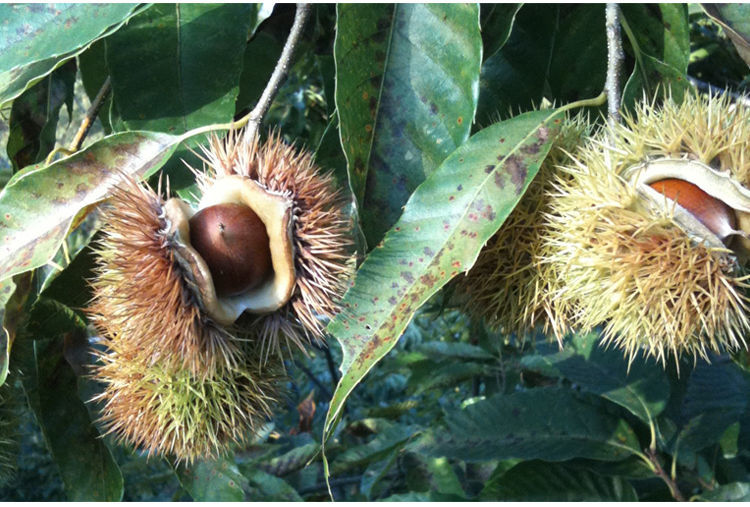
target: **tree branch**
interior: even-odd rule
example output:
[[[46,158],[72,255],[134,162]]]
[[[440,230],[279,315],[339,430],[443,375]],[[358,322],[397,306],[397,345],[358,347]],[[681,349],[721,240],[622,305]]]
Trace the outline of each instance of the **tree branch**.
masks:
[[[619,17],[619,9],[617,3],[608,3],[605,10],[606,22],[606,30],[608,53],[608,62],[606,82],[605,86],[608,98],[608,123],[611,129],[620,121],[620,111],[621,100],[619,84],[619,77],[623,59],[623,55]]]
[[[310,13],[311,5],[302,3],[297,5],[294,21],[291,30],[279,59],[264,91],[254,109],[244,118],[237,123],[246,122],[249,137],[256,135],[263,117],[268,110],[281,85],[287,76],[291,67],[294,52]]]
[[[77,152],[80,148],[102,106],[104,101],[111,90],[111,81],[110,77],[107,77],[89,108],[83,121],[74,139],[69,146],[69,151],[73,152]]]
[[[646,454],[653,467],[655,473],[668,487],[673,498],[678,501],[682,502],[687,501],[679,489],[675,481],[665,472],[660,463],[655,451],[647,449]]]

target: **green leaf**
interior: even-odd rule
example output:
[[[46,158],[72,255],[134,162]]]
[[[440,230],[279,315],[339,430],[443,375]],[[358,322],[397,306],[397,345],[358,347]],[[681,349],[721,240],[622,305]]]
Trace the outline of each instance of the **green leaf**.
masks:
[[[25,335],[17,345],[23,372],[22,381],[28,402],[34,413],[54,461],[60,471],[68,501],[120,501],[123,494],[123,478],[118,466],[91,421],[87,410],[77,393],[77,379],[62,354],[62,339],[35,340]]]
[[[107,39],[106,58],[112,81],[114,103],[125,126],[130,130],[148,130],[172,133],[183,133],[190,129],[204,125],[231,121],[239,88],[239,81],[248,33],[257,16],[257,6],[249,4],[157,4],[132,18],[125,27]]]
[[[400,447],[413,437],[418,431],[418,427],[407,425],[396,424],[388,426],[365,444],[348,448],[338,456],[331,466],[334,473],[339,472],[360,464],[376,461],[384,457],[395,448]]]
[[[360,486],[360,492],[365,496],[368,501],[372,501],[379,493],[382,488],[376,488],[392,467],[396,462],[400,449],[393,449],[383,460],[370,463],[363,474]]]
[[[507,395],[497,395],[470,405],[463,409],[446,415],[447,430],[435,429],[417,444],[419,451],[431,456],[444,456],[472,462],[511,458],[562,461],[577,457],[596,459],[604,461],[617,461],[640,452],[638,439],[626,422],[607,413],[595,398],[579,394],[567,389],[539,388]]]
[[[242,71],[239,81],[239,90],[236,103],[236,112],[249,112],[260,97],[277,62],[283,47],[274,37],[262,32],[257,34],[247,45],[243,58]]]
[[[582,502],[592,501],[601,502],[628,501],[633,502],[638,500],[636,492],[628,482],[618,477],[604,477],[588,471],[572,469],[560,464],[537,461],[522,462],[501,475],[491,477],[480,494],[481,501],[512,501],[559,502],[565,501]]]
[[[0,19],[5,20],[0,25],[0,108],[23,93],[27,89],[71,58],[77,55],[93,42],[114,32],[135,13],[136,4],[2,4],[0,8]]]
[[[182,486],[195,501],[245,501],[243,486],[247,481],[237,468],[232,459],[227,457],[216,460],[202,460],[189,465],[181,464],[175,468],[175,472]]]
[[[431,341],[419,345],[416,350],[430,357],[437,359],[465,359],[494,360],[494,356],[482,348],[468,343],[460,342],[453,342]]]
[[[426,361],[411,365],[411,375],[409,379],[409,384],[416,394],[432,389],[440,389],[440,390],[456,388],[462,382],[490,375],[495,372],[485,364],[473,362],[447,362],[444,364],[436,364],[432,361]]]
[[[516,15],[523,4],[481,4],[481,30],[483,42],[483,60],[486,60],[492,56],[504,46],[510,36],[513,25]]]
[[[331,402],[326,421],[326,433],[330,430],[348,395],[365,375],[396,343],[417,309],[432,295],[453,277],[471,267],[483,245],[508,216],[535,175],[548,152],[560,121],[554,110],[532,112],[492,126],[477,133],[447,158],[412,195],[400,220],[385,237],[383,245],[373,250],[358,271],[355,281],[342,302],[343,310],[327,328],[338,339],[343,349],[342,375]]]
[[[739,421],[747,406],[748,384],[738,367],[726,359],[716,358],[714,364],[703,362],[699,363],[690,376],[681,411],[683,425],[675,444],[675,451],[698,451],[712,444],[718,443],[724,433],[730,425]]]
[[[71,113],[76,71],[75,61],[69,61],[28,90],[13,102],[9,123],[9,137],[7,151],[15,172],[19,169],[42,161],[55,146],[56,138],[56,131],[60,110],[64,104],[68,106],[68,113]]]
[[[690,51],[689,28],[686,4],[663,4],[621,4],[621,22],[624,29],[622,34],[627,35],[636,65],[623,90],[623,107],[631,107],[637,101],[642,100],[644,92],[648,97],[653,97],[660,85],[662,93],[671,88],[672,97],[679,102],[688,85],[687,78]]]
[[[482,67],[477,122],[485,125],[519,111],[525,111],[539,105],[544,97],[551,101],[566,103],[598,94],[603,88],[606,76],[606,41],[603,4],[571,5],[529,5],[522,7],[516,16],[510,38],[499,51],[486,59]]]
[[[250,498],[254,501],[298,502],[303,500],[294,488],[284,480],[259,469],[251,469],[244,473],[250,484]]]
[[[412,191],[458,146],[468,138],[476,110],[481,54],[478,5],[472,4],[338,4],[337,9],[337,28],[334,52],[336,63],[336,103],[339,116],[341,141],[347,159],[351,184],[360,207],[364,231],[370,246],[376,244],[391,225],[395,223]]]
[[[716,487],[712,490],[703,492],[700,496],[701,500],[713,502],[746,502],[750,501],[750,483],[744,482],[734,482]]]
[[[729,38],[735,46],[741,58],[750,66],[750,5],[738,3],[736,4],[700,4],[707,14],[722,27]]]
[[[631,362],[627,361],[619,350],[597,346],[598,334],[593,333],[585,335],[577,335],[566,343],[565,350],[543,355],[534,355],[523,357],[520,362],[523,366],[546,375],[565,377],[585,390],[603,397],[622,406],[645,422],[650,424],[664,409],[669,399],[670,391],[669,382],[664,370],[640,355]]]
[[[2,296],[2,303],[0,307],[0,385],[4,384],[8,375],[11,349],[20,330],[21,332],[27,319],[26,307],[32,290],[32,273],[24,273],[5,280],[0,287]]]
[[[103,200],[124,173],[133,176],[144,176],[159,168],[174,150],[181,138],[158,133],[142,132],[129,132],[106,137],[82,151],[45,167],[33,166],[16,173],[9,183],[0,191],[0,280],[16,274],[42,266],[50,260],[59,247],[76,215],[84,208]]]
[[[260,463],[258,466],[267,472],[276,476],[284,476],[305,467],[310,461],[320,450],[320,446],[318,442],[310,442],[297,446],[280,456],[275,457],[266,462]]]

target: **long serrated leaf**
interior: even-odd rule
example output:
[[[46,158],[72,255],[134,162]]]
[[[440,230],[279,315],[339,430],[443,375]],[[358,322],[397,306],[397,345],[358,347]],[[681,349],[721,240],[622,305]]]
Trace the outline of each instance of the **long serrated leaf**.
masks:
[[[478,6],[473,4],[341,4],[337,7],[337,29],[334,53],[336,64],[336,103],[339,116],[341,142],[347,159],[352,188],[360,205],[364,231],[370,245],[374,245],[397,219],[411,192],[458,146],[468,138],[476,109],[482,50]]]
[[[624,407],[645,422],[650,424],[664,409],[669,399],[670,391],[668,379],[664,370],[649,362],[640,355],[630,362],[626,360],[621,352],[612,348],[606,349],[596,345],[599,337],[596,333],[585,335],[577,335],[566,344],[565,350],[552,353],[526,356],[521,359],[521,365],[544,374],[550,374],[568,379],[587,391],[599,395]]]
[[[5,4],[0,6],[0,51],[0,107],[18,96],[40,79],[82,51],[91,43],[114,32],[134,14],[137,4]]]
[[[60,471],[68,501],[120,501],[123,494],[123,478],[118,466],[92,422],[84,404],[78,396],[76,376],[64,358],[61,339],[43,340],[32,340],[30,336],[24,336],[17,347],[19,360],[23,370],[22,382],[29,404],[33,411],[54,461]]]
[[[258,7],[253,4],[158,4],[135,16],[127,25],[107,40],[106,54],[108,67],[111,74],[114,103],[124,124],[128,129],[180,133],[203,125],[230,121],[234,115],[244,52],[249,31],[255,24]]]
[[[330,429],[348,395],[370,369],[394,346],[416,310],[433,294],[453,277],[471,267],[483,245],[508,216],[535,175],[548,152],[560,120],[558,113],[551,110],[528,113],[481,130],[448,157],[412,195],[400,220],[385,237],[383,245],[372,251],[357,273],[355,281],[342,302],[343,310],[327,328],[340,341],[343,350],[342,375],[332,399],[326,421],[326,434]]]
[[[48,262],[60,246],[74,218],[80,210],[103,199],[124,175],[145,176],[160,166],[174,150],[181,138],[165,134],[146,132],[129,132],[110,136],[100,140],[83,151],[45,167],[32,166],[16,174],[0,193],[0,280],[16,274],[36,268]]]
[[[470,405],[462,410],[450,413],[446,417],[447,429],[434,429],[414,446],[418,451],[433,456],[442,456],[471,461],[482,461],[511,458],[562,461],[578,457],[612,461],[620,460],[640,452],[638,439],[626,422],[607,413],[594,397],[579,394],[567,389],[540,388],[508,395],[497,395]]]
[[[619,477],[606,477],[584,470],[573,469],[561,464],[531,461],[521,463],[504,473],[487,481],[480,495],[482,501],[512,501],[561,502],[566,501],[581,502],[590,501],[594,502],[637,501],[637,495],[632,486],[625,480]]]
[[[233,460],[229,458],[222,458],[217,460],[202,460],[189,465],[181,465],[175,468],[175,472],[182,486],[195,501],[243,501],[245,497],[243,486],[246,482],[245,478],[239,471]]]

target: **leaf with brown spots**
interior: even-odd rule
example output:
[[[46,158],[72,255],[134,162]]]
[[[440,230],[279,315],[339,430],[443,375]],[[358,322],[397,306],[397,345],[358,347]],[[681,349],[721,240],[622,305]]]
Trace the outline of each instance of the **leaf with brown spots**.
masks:
[[[395,223],[411,193],[454,149],[468,139],[477,104],[482,45],[479,27],[479,12],[477,4],[340,4],[337,8],[337,32],[334,51],[336,64],[336,104],[339,116],[341,141],[348,162],[349,178],[360,207],[364,233],[370,246],[377,244],[388,229]]]
[[[82,52],[93,42],[112,33],[122,26],[135,12],[138,4],[0,4],[0,80],[0,107],[17,97],[27,89],[71,58]]]
[[[17,173],[0,192],[0,280],[42,266],[50,260],[60,246],[72,222],[80,210],[104,199],[123,175],[145,176],[159,168],[174,150],[181,138],[165,134],[146,132],[129,132],[106,137],[83,151],[45,167],[33,166]]]
[[[548,153],[562,115],[554,110],[527,113],[483,129],[452,153],[414,192],[397,224],[386,235],[382,245],[374,249],[359,269],[354,283],[344,298],[342,311],[327,328],[338,339],[343,348],[342,376],[332,399],[326,421],[326,436],[330,433],[347,397],[364,376],[396,343],[417,309],[453,277],[471,267],[487,239],[496,232],[521,198]]]

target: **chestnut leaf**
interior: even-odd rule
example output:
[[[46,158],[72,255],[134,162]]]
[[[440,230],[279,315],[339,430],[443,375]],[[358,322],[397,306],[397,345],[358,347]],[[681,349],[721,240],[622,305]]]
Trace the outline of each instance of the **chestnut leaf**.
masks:
[[[453,277],[467,270],[474,264],[482,246],[499,228],[518,202],[539,169],[562,122],[562,114],[553,109],[526,113],[482,130],[453,152],[412,195],[400,219],[359,268],[354,282],[342,301],[342,310],[326,329],[340,341],[343,351],[342,376],[332,398],[326,421],[326,437],[330,434],[347,397],[368,371],[394,347],[416,310]]]
[[[135,13],[138,4],[0,4],[0,19],[5,20],[0,26],[0,107],[22,94],[27,89],[68,60],[75,57],[93,42],[116,31]]]
[[[341,4],[337,6],[337,29],[334,50],[336,65],[336,103],[339,117],[341,142],[346,156],[352,189],[359,203],[364,232],[371,247],[379,241],[391,225],[395,223],[411,193],[454,149],[468,139],[478,102],[482,47],[478,6],[474,4]]]
[[[47,166],[31,166],[15,174],[0,193],[0,280],[42,266],[52,258],[81,210],[102,201],[123,175],[147,176],[161,166],[175,149],[182,137],[150,132],[128,132],[109,136],[93,144],[85,150]]]

